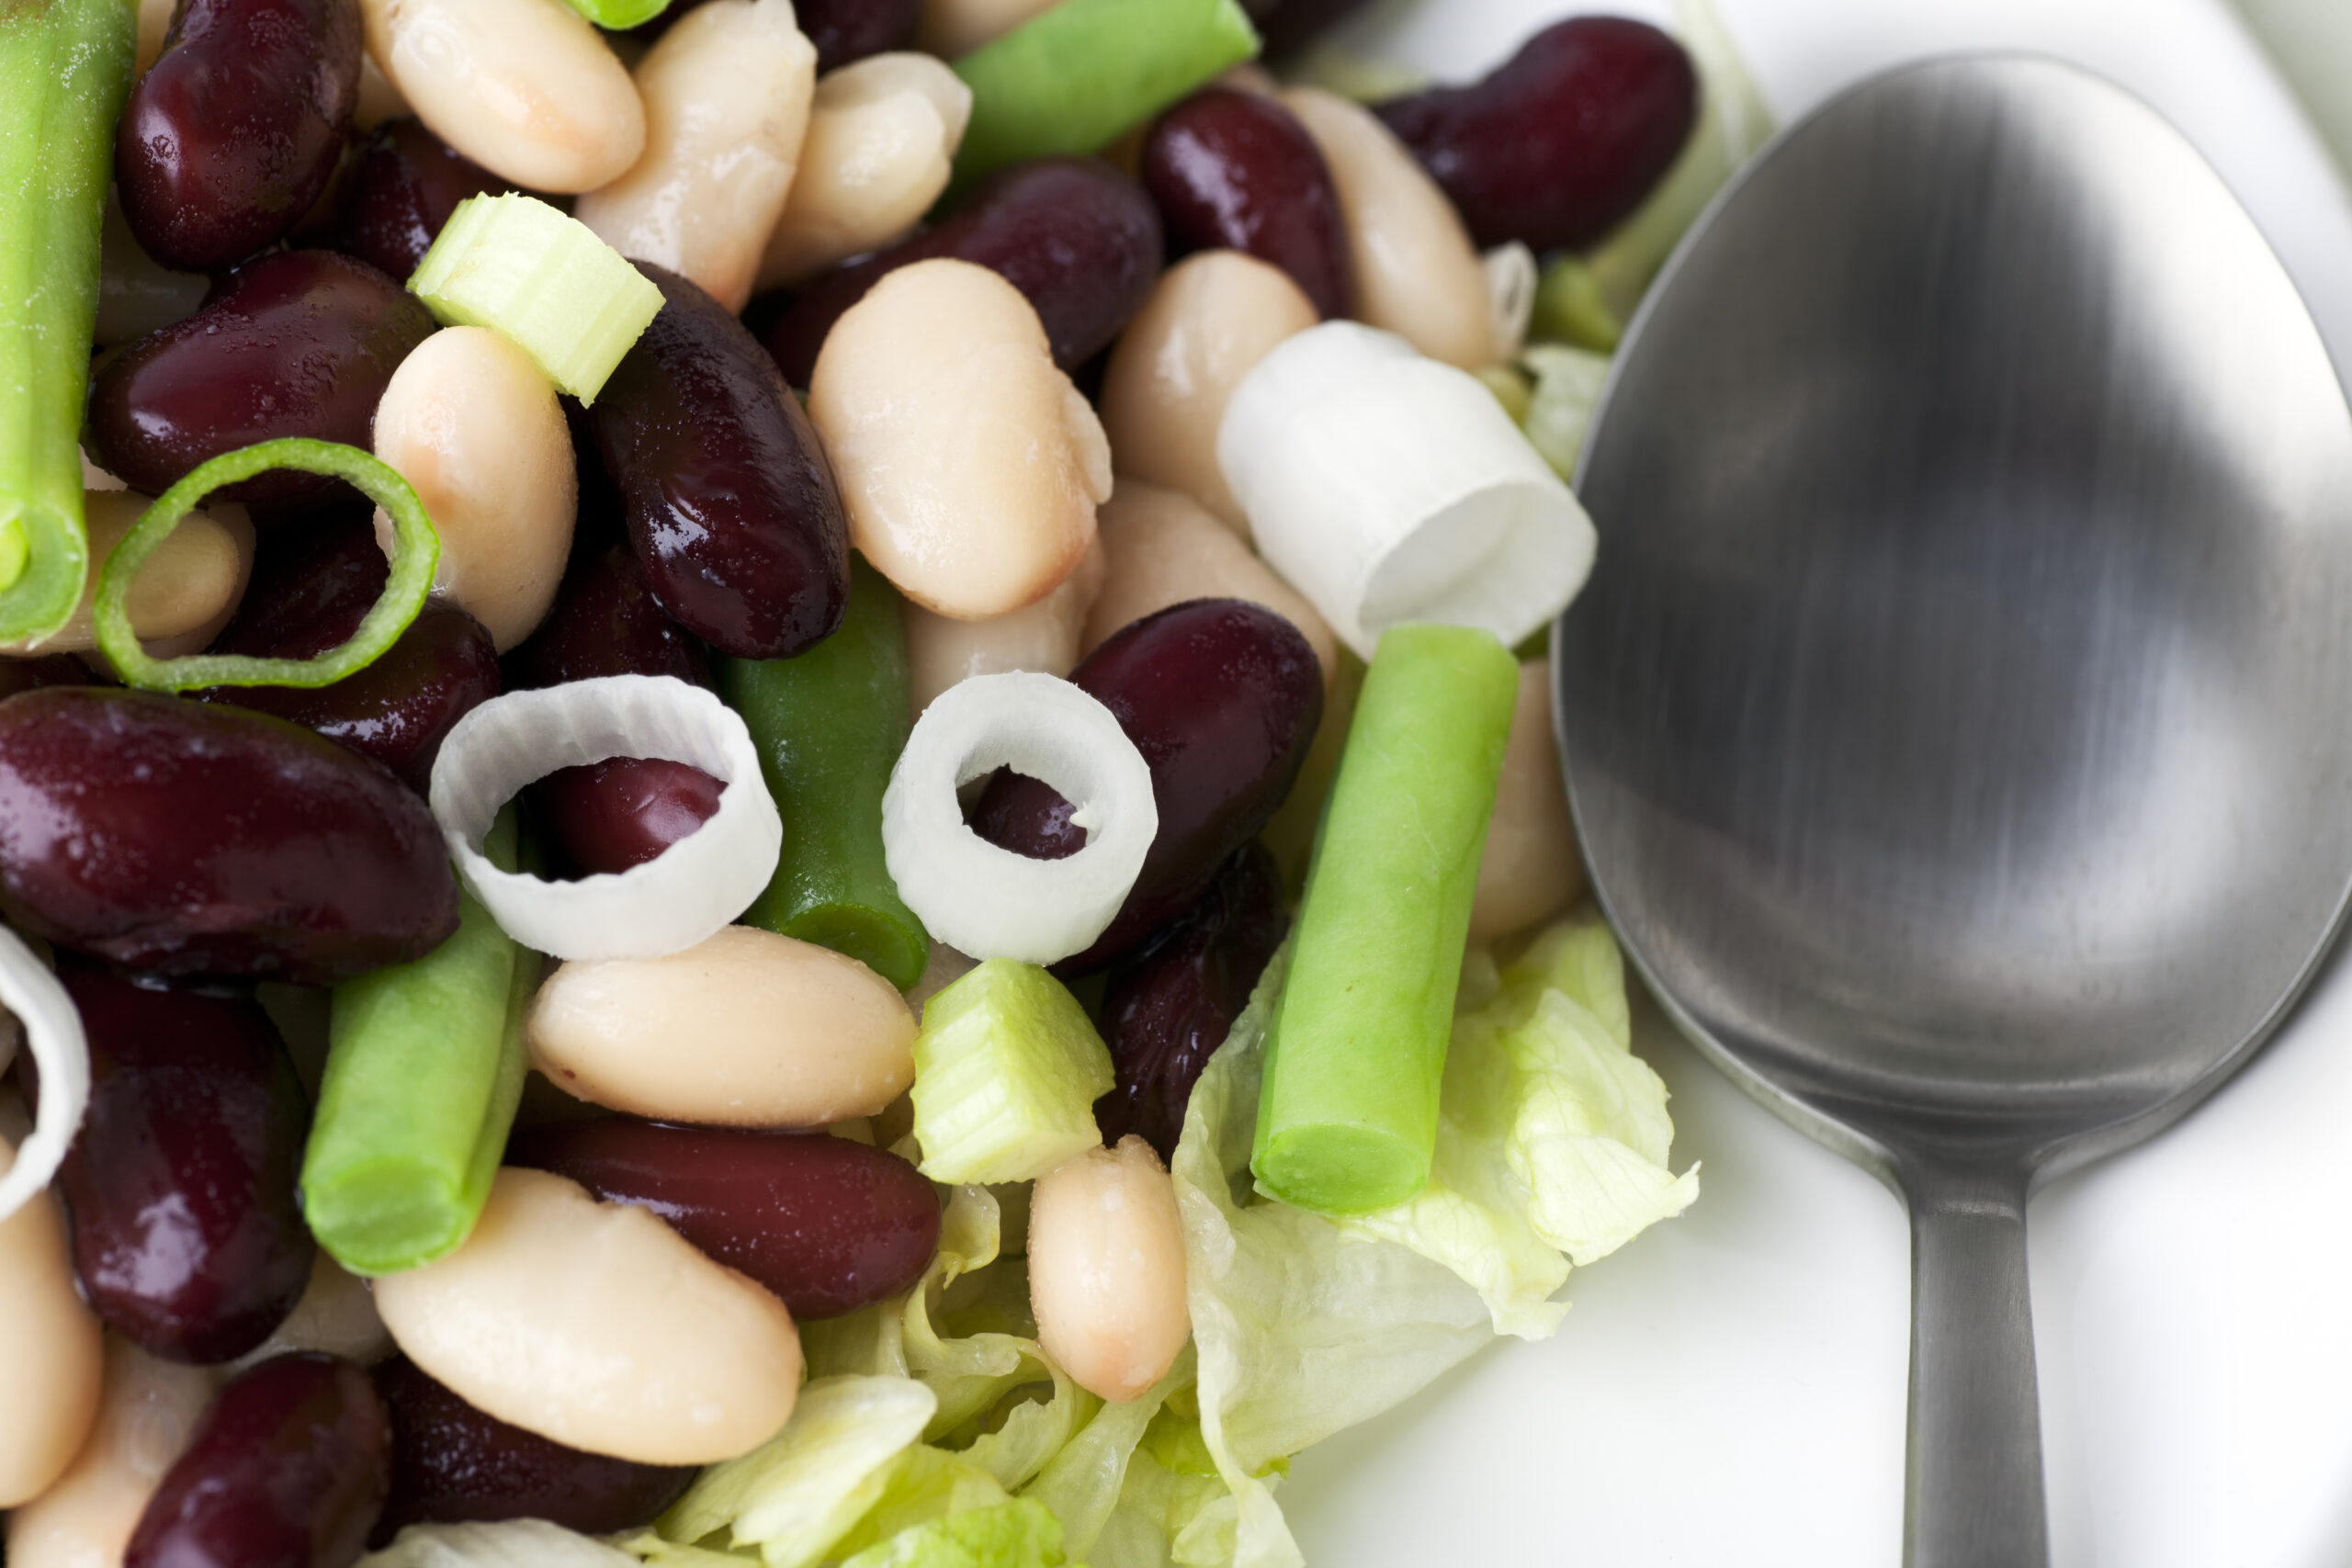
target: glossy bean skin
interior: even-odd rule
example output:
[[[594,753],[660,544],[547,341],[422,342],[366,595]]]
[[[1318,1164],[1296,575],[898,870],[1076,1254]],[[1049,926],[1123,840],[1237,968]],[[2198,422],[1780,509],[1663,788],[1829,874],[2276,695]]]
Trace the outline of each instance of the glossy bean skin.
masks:
[[[797,1322],[837,1316],[894,1295],[918,1280],[936,1251],[941,1213],[935,1192],[915,1167],[894,1154],[830,1135],[677,1125],[620,1117],[537,1129],[517,1140],[508,1162],[554,1172],[579,1182],[603,1201],[639,1205],[661,1216],[698,1249],[778,1294]]]
[[[124,1568],[345,1568],[357,1559],[389,1488],[391,1446],[389,1420],[367,1372],[351,1362],[316,1353],[298,1353],[262,1362],[225,1385],[204,1416],[187,1448],[163,1478],[123,1555]]]
[[[87,425],[91,455],[99,466],[141,493],[157,495],[203,461],[229,451],[277,437],[303,436],[368,447],[376,406],[400,361],[435,329],[424,305],[377,268],[332,251],[308,250],[267,254],[221,279],[197,314],[136,342],[95,378]],[[337,481],[302,473],[280,472],[217,492],[219,500],[288,502],[328,493]]]
[[[537,821],[549,829],[571,861],[583,874],[616,874],[656,858],[676,841],[686,838],[717,813],[724,785],[710,775],[688,764],[658,759],[616,758],[602,762],[560,770],[531,786],[528,795]]]
[[[329,186],[356,108],[363,28],[356,0],[183,0],[172,21],[162,55],[134,86],[119,127],[114,170],[125,216],[146,252],[167,266],[186,271],[216,271],[254,254],[291,231]]]
[[[1336,187],[1313,140],[1277,99],[1215,85],[1193,96],[1161,116],[1149,130],[1141,152],[1141,176],[1164,219],[1171,248],[1179,254],[1221,248],[1238,250],[1278,266],[1298,283],[1324,319],[1345,317],[1351,311],[1353,291],[1348,237]]]
[[[1102,1005],[1102,1032],[1117,1076],[1114,1089],[1095,1104],[1106,1145],[1133,1133],[1148,1141],[1164,1160],[1171,1160],[1193,1086],[1211,1055],[1226,1039],[1289,926],[1278,869],[1270,852],[1254,840],[1230,857],[1201,898],[1158,941],[1111,971]]]
[[[600,1535],[645,1526],[680,1495],[695,1476],[692,1468],[648,1465],[566,1447],[478,1410],[405,1358],[396,1357],[374,1369],[374,1383],[390,1416],[391,1438],[390,1490],[369,1540],[379,1550],[408,1524],[539,1518],[583,1534]]]
[[[1100,645],[1069,679],[1109,707],[1150,769],[1160,825],[1134,887],[1109,928],[1091,947],[1057,966],[1065,975],[1091,974],[1131,952],[1190,905],[1231,854],[1255,836],[1289,792],[1303,764],[1321,714],[1324,683],[1314,649],[1292,624],[1261,604],[1215,598],[1180,604],[1136,622]],[[972,820],[976,832],[992,843],[1040,858],[1060,858],[1083,846],[1084,835],[1069,822],[1069,805],[1047,786],[1023,775],[1001,772],[985,789]]]
[[[643,567],[627,544],[594,540],[582,534],[548,616],[531,637],[511,651],[504,660],[507,685],[514,689],[533,689],[602,676],[630,673],[672,676],[706,688],[713,684],[707,653],[701,642],[669,616],[658,602]]]
[[[75,1267],[87,1301],[111,1327],[158,1358],[199,1364],[232,1360],[261,1345],[290,1314],[309,1282],[314,1247],[297,1202],[296,1184],[310,1119],[309,1100],[276,1028],[253,998],[143,987],[85,963],[70,963],[60,973],[89,1037],[93,1088],[87,1118],[62,1168],[60,1184],[69,1207]]]
[[[987,266],[1015,285],[1038,312],[1058,367],[1072,373],[1110,343],[1148,298],[1159,270],[1164,243],[1160,219],[1149,197],[1136,182],[1100,159],[1046,158],[1013,165],[979,182],[938,225],[816,282],[769,331],[763,340],[792,385],[807,387],[820,350],[833,323],[888,273],[917,261],[946,257]]]
[[[458,891],[438,828],[422,800],[379,766],[300,728],[264,715],[123,690],[64,687],[28,692],[0,705],[0,910],[27,932],[134,967],[178,976],[216,976],[324,986],[427,953],[457,929]]]
[[[266,686],[213,688],[201,694],[201,700],[277,716],[383,763],[419,794],[425,792],[441,743],[460,717],[500,692],[500,669],[492,637],[478,620],[453,605],[435,600],[428,602],[391,648],[364,669],[326,687],[310,689]],[[277,657],[306,657],[321,649],[294,653],[282,649],[249,649]]]
[[[454,150],[413,115],[383,122],[363,143],[339,202],[334,236],[334,248],[367,262],[399,281],[410,276],[457,206],[472,195],[509,191],[513,186]]]
[[[730,313],[694,283],[642,262],[639,268],[662,290],[665,305],[612,376],[592,410],[599,455],[621,493],[629,536],[655,599],[673,618],[720,651],[742,658],[788,658],[831,633],[845,613],[848,591],[848,526],[831,469],[808,418],[759,344]]]
[[[1378,114],[1439,181],[1481,247],[1520,241],[1537,252],[1590,244],[1632,212],[1669,166],[1689,135],[1697,112],[1697,77],[1688,55],[1668,35],[1647,24],[1622,17],[1581,17],[1553,25],[1533,36],[1511,59],[1477,85],[1427,92],[1379,106]]]

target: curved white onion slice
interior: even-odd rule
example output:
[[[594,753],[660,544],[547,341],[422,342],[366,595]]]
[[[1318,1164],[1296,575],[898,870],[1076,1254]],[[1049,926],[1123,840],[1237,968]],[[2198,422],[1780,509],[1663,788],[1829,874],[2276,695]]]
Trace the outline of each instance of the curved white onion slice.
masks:
[[[742,720],[709,692],[670,676],[620,675],[503,694],[471,710],[451,729],[433,766],[429,800],[465,883],[509,935],[525,946],[563,960],[662,957],[692,947],[728,925],[765,888],[777,863],[783,837],[780,817],[761,776],[757,754]],[[561,884],[497,868],[481,854],[481,841],[501,807],[524,786],[554,771],[620,757],[660,759],[688,763],[719,779],[725,786],[716,815],[655,859],[621,872]]]
[[[915,726],[890,779],[883,805],[886,863],[902,897],[934,938],[977,959],[1009,958],[1042,964],[1081,952],[1105,930],[1130,891],[1158,829],[1149,768],[1106,706],[1077,686],[1050,675],[1019,671],[968,678],[936,697]],[[1047,784],[1074,805],[1071,820],[1089,835],[1083,849],[1063,860],[1035,860],[986,842],[966,825],[956,796],[957,787],[1002,765]]]
[[[23,1024],[30,1055],[40,1076],[39,1114],[33,1132],[17,1150],[14,1162],[0,1178],[0,1221],[6,1220],[49,1184],[83,1122],[90,1089],[90,1062],[86,1038],[75,1007],[53,973],[16,932],[0,926],[0,998]]]

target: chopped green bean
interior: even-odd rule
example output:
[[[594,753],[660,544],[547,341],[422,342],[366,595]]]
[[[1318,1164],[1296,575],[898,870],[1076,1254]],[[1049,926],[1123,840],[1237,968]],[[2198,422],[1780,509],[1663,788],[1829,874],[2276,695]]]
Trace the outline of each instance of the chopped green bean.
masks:
[[[88,552],[79,446],[99,286],[101,225],[113,162],[116,123],[130,89],[137,12],[133,0],[0,0],[0,641],[37,640],[62,626],[80,604],[87,574]]]
[[[329,1055],[300,1179],[306,1220],[322,1247],[356,1274],[381,1275],[420,1266],[459,1247],[479,1219],[516,1111],[527,1066],[520,1023],[537,978],[538,958],[509,939],[469,892],[462,896],[459,931],[424,958],[346,982],[333,993]],[[485,852],[503,870],[517,866],[516,816],[510,806],[486,838]]]
[[[1066,0],[954,62],[953,68],[973,92],[971,117],[956,158],[955,176],[959,185],[1013,162],[1046,155],[1093,152],[1258,51],[1259,38],[1237,0]]]
[[[634,28],[652,20],[668,9],[672,0],[567,0],[571,7],[593,24],[603,28],[619,30]]]
[[[1317,841],[1293,939],[1293,955],[1270,1029],[1252,1168],[1261,1190],[1298,1207],[1329,1213],[1366,1213],[1411,1199],[1427,1184],[1437,1134],[1439,1093],[1470,910],[1518,688],[1518,663],[1490,634],[1465,628],[1411,624],[1383,635],[1363,685]]]
[[[886,863],[882,830],[882,798],[911,728],[910,689],[900,601],[887,581],[860,559],[854,559],[848,607],[841,628],[808,650],[787,660],[724,661],[720,681],[722,696],[745,720],[784,823],[785,841],[772,884],[743,917],[746,923],[832,949],[864,963],[903,990],[918,982],[928,960],[929,936],[899,895]]]

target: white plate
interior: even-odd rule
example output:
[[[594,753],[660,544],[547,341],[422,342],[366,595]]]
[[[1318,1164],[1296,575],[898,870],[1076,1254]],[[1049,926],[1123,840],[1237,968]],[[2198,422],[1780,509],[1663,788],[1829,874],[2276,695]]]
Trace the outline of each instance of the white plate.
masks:
[[[1908,1297],[1907,1235],[1896,1201],[1872,1180],[1786,1127],[1732,1088],[1650,1011],[1636,1042],[1674,1089],[1678,1161],[1705,1162],[1699,1203],[1570,1281],[1577,1306],[1555,1341],[1493,1348],[1389,1416],[1307,1451],[1282,1495],[1312,1568],[1575,1563],[1600,1568],[1887,1568],[1900,1560]],[[2051,1188],[2031,1207],[2033,1285],[2054,1556],[2058,1568],[2343,1568],[2352,1550],[2352,970],[2341,952],[2284,1032],[2232,1086],[2170,1134]],[[2299,110],[2222,0],[1717,0],[1724,19],[1784,124],[1849,83],[1896,62],[1957,48],[2027,47],[2084,62],[2140,94],[2183,128],[2236,190],[2295,276],[2340,365],[2352,365],[2352,206]],[[1350,45],[1460,78],[1484,71],[1536,26],[1591,0],[1391,0],[1348,31]],[[1623,10],[1663,19],[1648,0],[1620,0]]]

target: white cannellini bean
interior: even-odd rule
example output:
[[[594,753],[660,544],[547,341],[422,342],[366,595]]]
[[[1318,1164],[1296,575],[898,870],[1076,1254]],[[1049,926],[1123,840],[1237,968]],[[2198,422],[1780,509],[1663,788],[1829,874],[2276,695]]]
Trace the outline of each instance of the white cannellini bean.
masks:
[[[261,1346],[238,1359],[235,1370],[241,1371],[281,1354],[308,1350],[332,1354],[367,1366],[387,1359],[393,1351],[390,1336],[376,1308],[372,1293],[366,1281],[342,1269],[322,1248],[314,1254],[311,1280],[290,1314]]]
[[[971,92],[942,61],[926,54],[894,52],[867,57],[839,68],[818,81],[799,164],[782,218],[767,243],[757,282],[763,290],[798,283],[834,263],[883,247],[908,233],[945,188],[970,111]]]
[[[899,992],[867,966],[822,947],[746,926],[730,926],[692,949],[661,959],[571,962],[544,981],[526,1017],[526,1035],[535,1065],[550,1081],[578,1098],[631,1114],[692,1122],[763,1127],[818,1127],[881,1111],[913,1081],[914,1016]]]
[[[923,0],[915,45],[925,52],[949,61],[979,47],[1054,6],[1060,0]]]
[[[912,604],[905,607],[905,626],[913,709],[918,716],[944,691],[967,678],[1017,670],[1067,676],[1080,658],[1080,634],[1105,575],[1105,558],[1099,539],[1063,584],[1029,606],[985,620],[960,620],[939,615]]]
[[[104,1386],[96,1423],[68,1471],[41,1495],[7,1515],[7,1562],[13,1568],[120,1568],[123,1551],[164,1475],[185,1450],[220,1382],[217,1369],[178,1364],[154,1358],[119,1337],[108,1337],[104,1353]]]
[[[1190,497],[1172,490],[1126,482],[1099,513],[1099,526],[1107,569],[1081,637],[1081,654],[1088,653],[1124,626],[1166,607],[1198,598],[1236,598],[1261,604],[1292,622],[1307,640],[1322,666],[1327,692],[1336,673],[1336,642],[1329,626],[1304,598],[1282,581],[1231,529]]]
[[[0,1387],[7,1391],[0,1402],[0,1508],[13,1508],[40,1495],[62,1474],[85,1441],[100,1404],[103,1346],[102,1327],[77,1293],[62,1217],[53,1198],[40,1193],[0,1224]],[[0,1173],[14,1164],[16,1140],[0,1137]]]
[[[218,515],[191,512],[153,552],[132,582],[126,607],[134,631],[153,655],[171,657],[202,649],[226,623],[242,597],[252,564],[254,535],[243,507],[221,504]],[[152,502],[150,499],[123,490],[91,490],[85,494],[90,559],[84,594],[74,614],[58,631],[37,642],[10,645],[6,652],[36,655],[88,651],[96,648],[93,611],[97,575],[107,556]]]
[[[483,327],[458,326],[433,334],[403,359],[387,386],[375,418],[374,452],[410,482],[432,519],[442,545],[434,587],[484,625],[501,654],[518,644],[541,622],[551,604],[568,559],[577,512],[576,469],[569,430],[554,388],[537,366],[507,337]],[[379,533],[390,534],[389,519],[379,513]]]
[[[1151,1146],[1132,1134],[1114,1148],[1091,1149],[1037,1180],[1031,1201],[1027,1243],[1032,1304],[1041,1347],[1079,1384],[1112,1403],[1132,1400],[1154,1385],[1171,1367],[1190,1336],[1182,1232],[1173,1184]]]
[[[624,175],[580,199],[574,216],[625,255],[667,267],[699,285],[734,313],[748,302],[768,238],[784,213],[808,127],[815,84],[815,47],[797,28],[791,0],[712,0],[687,14],[655,44],[635,71],[635,84],[646,109],[646,140],[642,156]]]
[[[1483,942],[1521,931],[1555,913],[1586,889],[1587,881],[1566,803],[1551,718],[1548,663],[1539,660],[1523,664],[1494,810],[1479,868],[1470,922],[1471,940]]]
[[[943,615],[977,620],[1020,609],[1047,595],[1074,571],[1094,538],[1095,509],[1112,491],[1109,447],[1093,409],[1053,362],[1046,333],[1029,301],[999,274],[967,262],[933,258],[899,268],[881,279],[829,333],[812,373],[808,410],[831,459],[857,549],[910,599]]]
[[[1474,371],[1492,361],[1497,333],[1492,294],[1484,265],[1449,199],[1400,141],[1368,110],[1324,90],[1302,87],[1285,91],[1281,98],[1307,130],[1329,166],[1349,234],[1359,320],[1397,333],[1428,356]]]
[[[1168,271],[1119,339],[1106,370],[1102,391],[1102,418],[1119,475],[1185,492],[1248,537],[1248,525],[1216,460],[1217,432],[1232,389],[1276,344],[1317,322],[1317,311],[1304,292],[1283,270],[1238,251],[1217,250],[1195,254]]]
[[[768,1439],[789,1417],[803,1368],[797,1333],[784,1304],[763,1288],[707,1258],[646,1209],[598,1202],[579,1184],[547,1172],[502,1168],[474,1231],[457,1251],[424,1267],[386,1277],[376,1287],[379,1307],[401,1351],[430,1375],[487,1414],[576,1449],[655,1465],[707,1464],[739,1456]]]
[[[492,173],[527,189],[555,193],[592,191],[620,177],[638,161],[646,144],[646,116],[636,86],[619,60],[589,22],[562,0],[360,0],[369,54],[391,85],[430,129],[455,149]]]

